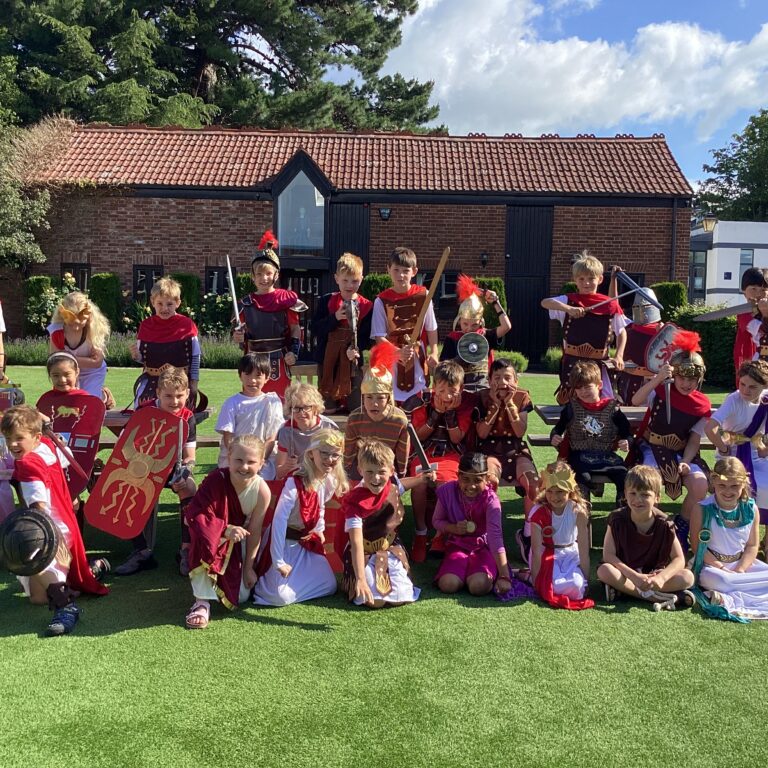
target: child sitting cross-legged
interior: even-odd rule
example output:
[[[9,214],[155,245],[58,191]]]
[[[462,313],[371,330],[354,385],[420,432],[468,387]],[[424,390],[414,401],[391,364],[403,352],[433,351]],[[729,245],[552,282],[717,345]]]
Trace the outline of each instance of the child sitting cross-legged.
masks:
[[[230,610],[247,599],[256,582],[255,561],[260,542],[263,519],[271,497],[269,488],[259,475],[264,459],[264,442],[256,436],[239,435],[232,438],[229,445],[227,467],[216,469],[206,477],[185,510],[184,517],[190,532],[189,575],[195,601],[186,617],[186,626],[191,629],[201,629],[208,625],[210,614],[210,601],[219,601]]]
[[[361,482],[342,497],[341,507],[345,520],[345,529],[349,536],[349,543],[343,554],[344,568],[343,587],[354,604],[376,608],[413,602],[418,598],[420,591],[412,582],[408,557],[398,535],[398,529],[403,520],[404,510],[401,498],[406,489],[394,473],[394,452],[380,441],[367,439],[360,442],[357,461]],[[415,478],[407,478],[411,483],[426,482],[426,474]]]
[[[582,498],[572,469],[563,460],[547,466],[541,474],[543,489],[540,494],[538,504],[531,510],[531,547],[530,558],[531,574],[537,594],[552,606],[576,610],[593,607],[594,601],[585,597],[588,588],[589,566],[589,523],[588,506]]]
[[[629,471],[625,483],[626,506],[615,511],[608,517],[608,528],[604,539],[603,560],[597,571],[598,579],[605,584],[607,601],[613,602],[617,591],[635,598],[643,599],[665,608],[690,607],[695,603],[692,593],[688,591],[693,583],[693,574],[686,567],[683,552],[672,522],[657,508],[662,488],[662,479],[658,469],[640,464]]]
[[[759,537],[759,514],[754,500],[751,496],[748,474],[743,464],[734,456],[718,459],[710,476],[713,494],[705,499],[694,509],[690,525],[691,541],[695,551],[694,570],[697,581],[696,594],[705,613],[711,616],[743,623],[751,619],[768,619],[768,564],[757,560]]]

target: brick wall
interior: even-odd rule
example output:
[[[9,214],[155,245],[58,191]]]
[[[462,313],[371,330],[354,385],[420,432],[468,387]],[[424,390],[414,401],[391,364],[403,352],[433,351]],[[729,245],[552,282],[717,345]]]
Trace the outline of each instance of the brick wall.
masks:
[[[670,265],[672,208],[589,207],[561,206],[555,208],[554,217],[550,286],[552,294],[558,293],[563,284],[572,279],[571,255],[586,248],[603,263],[607,271],[610,265],[619,264],[625,271],[645,274],[645,284],[670,280]],[[678,208],[676,243],[676,279],[687,283],[690,222],[690,208]]]

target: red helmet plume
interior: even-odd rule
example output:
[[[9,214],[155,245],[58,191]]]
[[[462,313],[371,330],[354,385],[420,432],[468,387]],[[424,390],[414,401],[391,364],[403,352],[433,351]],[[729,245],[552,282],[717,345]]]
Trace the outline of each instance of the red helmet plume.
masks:
[[[257,247],[260,251],[266,248],[278,249],[278,241],[276,237],[272,231],[269,229],[264,232],[261,238]]]
[[[680,330],[675,335],[672,344],[674,348],[692,353],[697,352],[701,352],[701,348],[700,344],[701,338],[699,333],[690,331]]]
[[[457,295],[460,303],[473,295],[481,295],[483,292],[481,288],[469,277],[462,273],[458,275],[456,285]]]
[[[393,344],[385,339],[375,344],[370,354],[370,369],[378,373],[391,370],[391,369],[399,357],[399,349]]]

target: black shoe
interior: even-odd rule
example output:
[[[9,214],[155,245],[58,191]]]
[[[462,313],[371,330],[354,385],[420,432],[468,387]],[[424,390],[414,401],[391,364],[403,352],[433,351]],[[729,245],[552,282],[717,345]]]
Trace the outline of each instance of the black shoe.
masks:
[[[131,575],[143,570],[150,570],[158,567],[158,563],[154,558],[151,550],[137,550],[130,555],[127,560],[114,570],[115,574],[121,576]]]
[[[95,579],[101,582],[107,574],[111,571],[111,563],[105,558],[98,558],[90,562],[90,569]]]

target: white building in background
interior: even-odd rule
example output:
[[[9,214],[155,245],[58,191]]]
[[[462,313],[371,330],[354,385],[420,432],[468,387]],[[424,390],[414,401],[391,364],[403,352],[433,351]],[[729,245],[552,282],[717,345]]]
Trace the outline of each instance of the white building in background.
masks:
[[[732,305],[744,302],[741,291],[741,276],[746,269],[753,266],[768,269],[768,222],[753,222],[706,220],[690,231],[690,265],[688,291],[690,301],[703,300],[708,304],[723,304]]]

